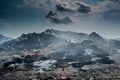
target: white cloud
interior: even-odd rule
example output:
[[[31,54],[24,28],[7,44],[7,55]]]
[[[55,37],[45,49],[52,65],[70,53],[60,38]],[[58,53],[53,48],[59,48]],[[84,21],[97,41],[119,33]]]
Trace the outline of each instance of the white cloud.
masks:
[[[120,0],[119,0],[116,2],[113,0],[105,0],[101,2],[98,2],[96,7],[95,5],[93,8],[94,13],[101,13],[106,12],[112,10],[112,12],[113,14],[115,10],[116,13],[116,11],[120,11]],[[117,12],[116,14],[118,14]]]
[[[74,12],[87,13],[91,12],[91,7],[89,5],[79,1],[75,1],[73,2],[69,2],[71,3],[65,2],[63,2],[56,4],[56,9],[59,11],[65,12],[64,11]]]
[[[94,7],[94,11],[97,13],[104,12],[105,11],[109,11],[112,7],[113,3],[114,5],[113,1],[105,0],[106,1],[99,2],[98,1],[97,6]]]

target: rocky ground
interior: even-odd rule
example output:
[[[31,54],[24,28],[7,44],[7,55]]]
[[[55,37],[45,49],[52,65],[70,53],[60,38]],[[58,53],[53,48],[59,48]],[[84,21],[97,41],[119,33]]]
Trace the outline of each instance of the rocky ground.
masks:
[[[81,68],[75,68],[70,66],[65,68],[58,68],[54,70],[49,71],[45,71],[41,72],[39,69],[35,68],[31,68],[17,69],[11,71],[7,71],[3,73],[1,73],[1,71],[0,70],[1,75],[0,73],[0,80],[120,80],[120,65],[116,64],[108,65],[110,66],[106,65],[101,65],[99,64],[100,67],[95,67],[99,65],[90,65],[86,67],[85,66]]]
[[[11,57],[11,55],[6,54],[2,54],[0,55],[4,57],[1,57],[0,70],[0,80],[120,80],[120,67],[119,58],[120,54],[116,54],[111,56],[107,56],[111,59],[115,61],[115,63],[106,64],[103,62],[102,64],[100,58],[94,57],[96,58],[92,58],[90,62],[89,62],[82,63],[78,61],[76,62],[69,62],[62,60],[49,59],[42,58],[40,58],[44,60],[40,60],[34,61],[33,60],[34,57],[36,60],[36,55],[32,54],[32,55],[30,54],[23,57],[18,56],[16,55]],[[4,64],[4,66],[8,66],[7,67],[3,67],[3,62],[4,63],[6,63],[10,65],[6,65]],[[107,62],[109,60],[107,57]],[[92,61],[94,62],[91,63],[91,61]],[[106,58],[104,59],[105,61],[106,59]],[[17,62],[17,63],[15,62],[16,60]],[[16,58],[13,58],[14,57]],[[2,59],[3,58],[5,59]]]

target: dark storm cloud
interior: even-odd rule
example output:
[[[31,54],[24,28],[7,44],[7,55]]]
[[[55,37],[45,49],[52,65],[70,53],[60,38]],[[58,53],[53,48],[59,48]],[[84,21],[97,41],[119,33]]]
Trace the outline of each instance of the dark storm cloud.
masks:
[[[70,23],[78,21],[78,23],[80,19],[77,18],[85,17],[84,16],[84,14],[89,17],[90,16],[89,15],[91,16],[95,18],[100,15],[101,19],[105,19],[103,18],[114,20],[112,19],[118,18],[116,19],[120,20],[120,0],[0,0],[0,19],[4,19],[4,20],[12,22],[13,20],[14,24],[16,21],[24,23],[31,21],[31,22],[36,20],[38,21],[42,21],[44,22],[46,14],[50,11],[56,12],[57,14],[57,16],[53,16],[48,18],[54,23]],[[89,13],[89,14],[90,15],[87,14],[85,13]],[[73,17],[76,16],[77,14],[77,17]],[[90,4],[93,3],[95,4]],[[75,18],[77,19],[72,19]],[[75,20],[77,21],[74,21]]]
[[[52,23],[59,24],[66,24],[73,23],[71,19],[67,16],[63,16],[55,12],[51,11],[46,15],[46,18],[50,20]]]
[[[44,15],[43,13],[42,16],[47,16],[45,15],[45,14],[49,14],[48,15],[46,15],[50,17],[46,17],[48,19],[46,20],[50,20],[52,23],[61,24],[66,24],[75,22],[73,18],[73,16],[76,14],[80,14],[78,15],[83,14],[85,14],[91,12],[91,7],[87,4],[86,4],[83,2],[82,2],[75,0],[24,0],[24,5],[33,7],[34,8],[38,9],[42,12],[46,12],[45,13]],[[49,13],[50,15],[50,13],[47,12],[51,11],[56,12],[56,15],[53,16],[52,13],[50,16]],[[72,11],[73,15],[70,15],[71,13]],[[63,12],[68,12],[67,14]],[[70,16],[72,17],[70,18],[69,16]]]
[[[68,2],[64,2],[56,4],[56,9],[59,11],[67,11],[74,12],[87,13],[91,12],[91,7],[86,4],[82,2],[76,1],[69,3]]]
[[[69,5],[70,4],[64,3],[58,3],[60,4],[56,4],[56,9],[59,11],[73,11]]]
[[[77,4],[79,6],[78,11],[81,13],[87,13],[91,12],[91,7],[84,3],[80,2],[75,2],[75,4]]]

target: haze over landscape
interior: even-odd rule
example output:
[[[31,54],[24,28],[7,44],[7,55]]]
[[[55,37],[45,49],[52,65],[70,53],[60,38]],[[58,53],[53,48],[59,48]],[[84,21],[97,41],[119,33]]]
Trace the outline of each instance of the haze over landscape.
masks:
[[[0,80],[120,80],[120,0],[0,0]]]

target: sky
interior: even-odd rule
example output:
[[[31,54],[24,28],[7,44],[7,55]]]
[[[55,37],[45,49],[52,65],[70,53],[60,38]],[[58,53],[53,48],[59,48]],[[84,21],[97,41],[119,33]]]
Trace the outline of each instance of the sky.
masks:
[[[29,33],[35,32],[39,33],[45,30],[46,29],[53,29],[65,31],[70,31],[82,33],[87,33],[96,32],[102,36],[106,38],[120,38],[120,0],[0,0],[0,34],[14,38],[18,37],[24,33],[26,34]]]

